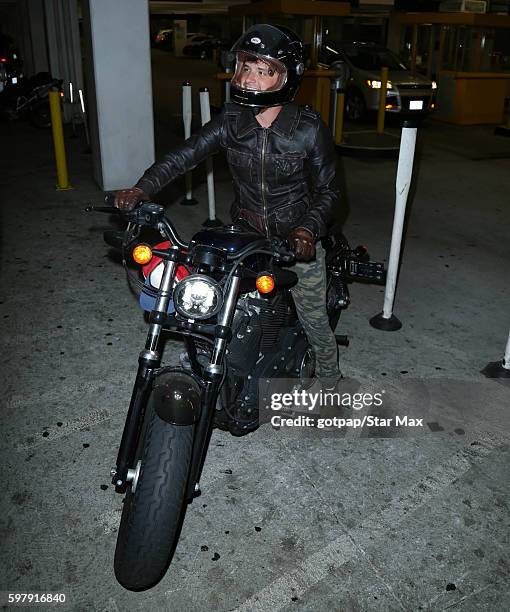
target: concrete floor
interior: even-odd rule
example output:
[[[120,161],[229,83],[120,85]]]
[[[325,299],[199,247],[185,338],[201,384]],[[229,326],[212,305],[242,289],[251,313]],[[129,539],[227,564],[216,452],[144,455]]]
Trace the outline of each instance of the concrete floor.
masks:
[[[203,495],[189,507],[177,552],[167,576],[150,592],[129,593],[117,584],[111,568],[122,499],[112,491],[108,474],[116,455],[139,350],[143,345],[147,328],[119,265],[110,258],[101,238],[109,219],[81,213],[87,202],[101,203],[101,193],[91,178],[91,162],[82,139],[66,139],[73,191],[56,192],[50,135],[23,124],[1,126],[2,254],[0,313],[2,320],[2,462],[5,476],[0,513],[2,556],[0,591],[66,593],[67,602],[60,610],[278,611],[506,610],[510,608],[509,486],[510,388],[478,373],[490,361],[501,359],[509,328],[510,141],[493,137],[490,129],[461,129],[429,124],[420,131],[415,178],[395,311],[405,325],[396,333],[372,330],[367,320],[382,309],[381,287],[352,285],[352,305],[342,316],[337,332],[351,336],[351,347],[341,350],[341,368],[367,391],[384,393],[383,408],[360,413],[384,416],[407,415],[425,420],[423,428],[325,430],[302,428],[273,430],[268,424],[241,440],[215,431],[202,481]],[[341,217],[348,213],[345,230],[352,244],[367,243],[374,259],[387,258],[393,216],[395,160],[338,159],[345,192]],[[206,195],[202,171],[195,172],[198,207],[184,209],[175,202],[183,194],[178,183],[165,192],[169,213],[188,238],[206,217]],[[231,191],[224,162],[215,159],[218,215],[226,220]],[[176,139],[171,131],[159,129],[159,150]],[[175,363],[179,346],[173,343],[167,352],[167,362]]]

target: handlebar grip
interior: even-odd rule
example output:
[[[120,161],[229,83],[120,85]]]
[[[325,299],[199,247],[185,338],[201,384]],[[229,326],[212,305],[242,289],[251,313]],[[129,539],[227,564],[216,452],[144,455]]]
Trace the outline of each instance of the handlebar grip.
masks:
[[[274,255],[277,260],[278,261],[285,264],[291,264],[295,262],[296,256],[295,249],[289,244],[288,240],[274,239],[273,246],[274,244]]]
[[[285,254],[280,254],[279,259],[282,263],[292,263],[294,262],[296,257],[294,252],[290,252]]]
[[[120,214],[122,211],[116,208],[110,206],[98,207],[90,205],[90,206],[85,207],[84,212],[98,212],[112,214]]]
[[[115,194],[111,192],[110,193],[106,193],[104,197],[104,203],[108,206],[114,207],[115,198]]]

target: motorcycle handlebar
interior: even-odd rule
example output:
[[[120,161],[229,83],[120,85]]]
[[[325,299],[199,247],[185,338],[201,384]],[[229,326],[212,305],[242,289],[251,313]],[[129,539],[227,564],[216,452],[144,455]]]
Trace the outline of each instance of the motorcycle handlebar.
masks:
[[[89,206],[85,208],[85,212],[101,212],[113,214],[120,214],[129,222],[139,225],[154,227],[162,226],[165,234],[172,244],[184,250],[188,250],[188,245],[182,241],[178,234],[176,229],[168,218],[164,214],[164,208],[158,204],[151,202],[139,202],[132,210],[119,209],[114,206],[115,198],[115,193],[107,193],[104,197],[104,201],[107,206]]]
[[[141,202],[131,210],[125,210],[114,207],[115,194],[109,193],[104,196],[105,206],[89,206],[85,208],[85,212],[99,212],[122,215],[128,221],[138,225],[155,226],[159,224],[163,227],[167,236],[171,243],[185,250],[189,250],[189,246],[181,240],[175,228],[169,219],[165,216],[163,207],[153,202]],[[250,244],[237,254],[226,256],[231,260],[241,259],[247,255],[262,250],[269,253],[278,261],[285,264],[292,264],[295,260],[295,252],[286,241],[275,239],[270,240],[260,239],[262,241]]]
[[[114,207],[115,198],[115,194],[113,193],[106,193],[104,197],[104,203],[108,206]]]

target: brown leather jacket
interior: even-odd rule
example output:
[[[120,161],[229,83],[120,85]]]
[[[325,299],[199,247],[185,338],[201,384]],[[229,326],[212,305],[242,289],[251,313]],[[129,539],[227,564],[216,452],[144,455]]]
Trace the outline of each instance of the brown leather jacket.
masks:
[[[232,221],[243,222],[260,233],[285,238],[291,229],[302,227],[310,231],[316,239],[327,234],[332,208],[337,204],[338,194],[335,181],[336,157],[331,134],[316,112],[308,108],[290,104],[284,106],[270,128],[261,128],[251,109],[227,102],[219,114],[192,136],[147,170],[136,185],[151,197],[172,180],[192,169],[212,154],[221,150],[226,156],[233,179],[235,199],[231,209]]]

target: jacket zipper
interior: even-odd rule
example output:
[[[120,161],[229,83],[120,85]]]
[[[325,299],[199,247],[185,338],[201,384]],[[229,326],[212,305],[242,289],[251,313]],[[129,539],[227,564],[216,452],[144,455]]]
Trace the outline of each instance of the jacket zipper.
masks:
[[[263,215],[266,232],[266,235],[269,239],[269,232],[267,216],[267,205],[265,195],[265,156],[267,137],[267,128],[263,128],[263,138],[261,156],[261,190],[263,205]]]

